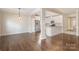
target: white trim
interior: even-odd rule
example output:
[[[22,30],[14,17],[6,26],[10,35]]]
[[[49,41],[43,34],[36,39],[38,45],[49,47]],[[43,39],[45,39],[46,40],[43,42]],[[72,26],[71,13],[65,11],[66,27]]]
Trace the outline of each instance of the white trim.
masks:
[[[19,32],[15,33],[11,33],[5,34],[0,34],[0,36],[12,35],[17,34],[28,33],[33,33],[31,32]]]
[[[63,32],[66,34],[74,35],[79,36],[79,34],[73,33]]]

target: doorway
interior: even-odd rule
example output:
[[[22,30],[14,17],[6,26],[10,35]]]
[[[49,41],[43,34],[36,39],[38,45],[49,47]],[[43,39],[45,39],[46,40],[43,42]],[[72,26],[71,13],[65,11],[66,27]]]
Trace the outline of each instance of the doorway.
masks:
[[[40,32],[40,21],[39,20],[35,20],[35,32]]]

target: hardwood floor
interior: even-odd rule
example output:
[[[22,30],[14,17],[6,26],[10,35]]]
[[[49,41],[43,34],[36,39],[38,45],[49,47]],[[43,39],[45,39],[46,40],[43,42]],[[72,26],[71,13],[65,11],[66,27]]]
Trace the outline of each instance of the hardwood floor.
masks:
[[[43,50],[48,51],[79,51],[79,42],[78,44],[79,40],[79,37],[78,37],[74,35],[64,34],[60,34],[53,37],[49,37],[47,40],[43,40],[43,41],[42,45],[43,43],[42,47],[43,45]]]
[[[37,33],[24,33],[22,34],[18,34],[6,36],[1,36],[0,39],[0,50],[3,51],[78,51],[79,49],[79,45],[78,41],[79,43],[79,38],[77,36],[65,34],[61,34],[51,37],[46,38],[48,39],[42,40],[41,46],[40,48],[40,44],[39,46],[37,42],[38,42],[39,35],[41,34]]]
[[[32,34],[26,33],[22,33],[24,34],[19,34],[7,36],[2,36],[0,40],[1,44],[0,42],[1,47],[0,45],[0,50],[7,51],[36,51],[41,50],[39,46],[38,44],[37,46],[37,39],[38,35],[34,33]]]

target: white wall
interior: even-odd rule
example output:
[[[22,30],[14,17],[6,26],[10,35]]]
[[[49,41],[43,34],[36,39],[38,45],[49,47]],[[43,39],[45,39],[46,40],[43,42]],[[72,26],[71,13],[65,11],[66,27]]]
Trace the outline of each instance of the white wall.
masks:
[[[0,35],[7,35],[21,33],[25,33],[23,32],[27,33],[25,32],[31,32],[31,26],[30,22],[31,22],[30,16],[26,16],[24,15],[22,16],[22,20],[20,20],[18,19],[18,15],[9,13],[1,13],[0,17],[1,15],[0,19],[0,23],[3,23],[1,24],[0,24],[0,28],[1,32],[0,30]],[[1,19],[1,17],[2,17],[2,18]]]
[[[0,14],[0,34],[1,32],[1,12]]]

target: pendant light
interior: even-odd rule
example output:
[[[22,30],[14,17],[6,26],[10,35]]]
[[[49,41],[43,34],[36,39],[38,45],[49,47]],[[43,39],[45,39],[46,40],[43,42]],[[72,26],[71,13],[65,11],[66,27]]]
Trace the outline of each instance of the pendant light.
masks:
[[[18,8],[19,11],[18,18],[20,22],[22,20],[21,13],[21,8]]]

